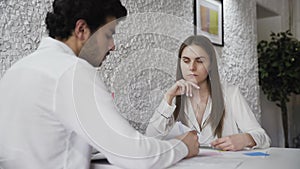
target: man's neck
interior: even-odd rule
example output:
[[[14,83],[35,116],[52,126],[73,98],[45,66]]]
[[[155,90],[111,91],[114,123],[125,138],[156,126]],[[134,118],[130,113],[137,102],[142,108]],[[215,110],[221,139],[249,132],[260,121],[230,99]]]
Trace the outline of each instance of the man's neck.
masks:
[[[74,36],[72,36],[67,39],[62,39],[64,40],[60,39],[56,39],[64,43],[71,48],[71,50],[76,54],[74,55],[78,56],[80,52],[80,49],[76,40]]]

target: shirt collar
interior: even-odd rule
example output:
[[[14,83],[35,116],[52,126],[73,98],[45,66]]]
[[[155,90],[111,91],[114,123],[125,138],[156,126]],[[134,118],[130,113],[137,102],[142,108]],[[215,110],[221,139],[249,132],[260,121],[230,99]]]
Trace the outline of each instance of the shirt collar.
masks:
[[[55,47],[57,49],[55,50],[59,50],[65,53],[66,53],[76,56],[76,55],[70,47],[64,43],[60,41],[50,37],[46,37],[44,38],[43,38],[41,42],[39,47],[38,47],[39,49],[48,48],[50,47],[51,48]]]
[[[185,110],[183,111],[187,112],[188,118],[189,118],[191,123],[193,123],[194,127],[195,125],[200,132],[200,128],[196,119],[196,116],[194,110],[193,110],[190,98],[188,98],[187,100],[186,98],[186,103]],[[210,96],[209,95],[208,99],[204,114],[203,115],[202,119],[201,126],[205,126],[204,125],[207,121],[211,113],[212,105],[212,101]]]

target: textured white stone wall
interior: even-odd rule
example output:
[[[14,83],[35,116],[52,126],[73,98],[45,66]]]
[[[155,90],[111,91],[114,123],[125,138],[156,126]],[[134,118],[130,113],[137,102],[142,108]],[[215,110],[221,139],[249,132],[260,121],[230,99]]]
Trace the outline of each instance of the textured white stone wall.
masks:
[[[114,94],[115,98],[115,103],[120,113],[137,129],[142,132],[146,129],[147,123],[155,109],[161,100],[167,88],[171,86],[175,81],[177,54],[178,49],[183,40],[187,37],[193,34],[194,30],[193,21],[193,1],[179,0],[175,1],[169,0],[165,1],[145,0],[128,0],[123,2],[129,11],[129,16],[126,21],[120,23],[119,28],[115,37],[117,49],[106,61],[104,65],[101,69],[101,74],[107,85]]]
[[[45,31],[45,25],[44,20],[46,11],[50,9],[51,5],[51,1],[47,0],[32,0],[28,1],[18,0],[1,0],[0,3],[0,79],[3,74],[14,62],[23,57],[27,55],[37,48],[41,38]]]
[[[241,1],[237,0],[224,0],[224,40],[225,44],[223,50],[223,54],[220,60],[221,61],[220,65],[222,77],[228,82],[239,86],[242,92],[246,98],[257,119],[260,121],[261,113],[259,102],[258,68],[257,55],[257,51],[256,47],[257,43],[256,18],[256,1],[254,0]]]
[[[121,23],[115,36],[117,49],[107,60],[101,68],[101,75],[111,91],[115,93],[115,98],[116,104],[122,115],[130,120],[132,125],[138,130],[143,132],[146,125],[144,122],[150,118],[153,108],[155,108],[166,88],[170,86],[175,80],[175,75],[177,52],[180,43],[185,38],[193,33],[193,0],[122,0],[129,11],[130,16],[128,21]],[[254,0],[241,1],[237,0],[224,0],[224,47],[216,47],[219,54],[219,67],[222,80],[232,84],[238,85],[255,114],[258,120],[260,118],[260,108],[258,104],[259,97],[257,71],[256,40],[256,8]],[[0,5],[0,77],[17,60],[25,56],[36,48],[41,38],[45,33],[44,17],[52,1],[44,0],[33,0],[29,1],[13,0],[1,0]]]

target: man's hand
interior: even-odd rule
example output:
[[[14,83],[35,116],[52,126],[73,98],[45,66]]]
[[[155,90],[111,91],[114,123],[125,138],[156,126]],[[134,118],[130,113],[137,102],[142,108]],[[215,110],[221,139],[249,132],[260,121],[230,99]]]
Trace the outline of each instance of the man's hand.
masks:
[[[198,141],[197,131],[196,133],[196,131],[190,131],[182,135],[177,137],[177,139],[178,139],[185,143],[188,148],[188,152],[189,151],[187,156],[185,157],[188,158],[193,157],[197,155],[198,155],[199,151],[199,147],[200,145]]]

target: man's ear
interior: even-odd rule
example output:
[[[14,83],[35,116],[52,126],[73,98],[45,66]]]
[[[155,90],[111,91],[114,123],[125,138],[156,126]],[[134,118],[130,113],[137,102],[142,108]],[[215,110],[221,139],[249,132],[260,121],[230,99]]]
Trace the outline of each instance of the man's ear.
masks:
[[[74,33],[77,39],[81,40],[79,41],[83,41],[85,42],[90,36],[90,30],[85,20],[81,19],[80,19],[78,20],[77,21],[75,27]]]

